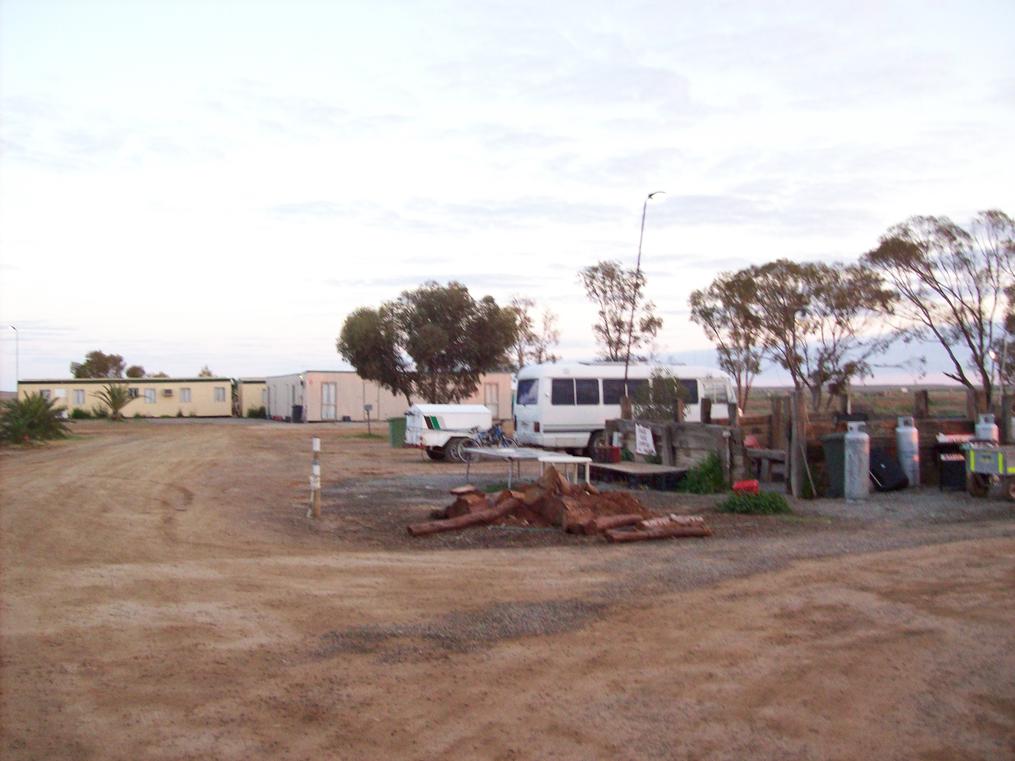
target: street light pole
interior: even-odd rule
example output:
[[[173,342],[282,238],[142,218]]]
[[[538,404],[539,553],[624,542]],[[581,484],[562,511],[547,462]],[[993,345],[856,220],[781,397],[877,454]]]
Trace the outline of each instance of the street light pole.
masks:
[[[643,204],[643,211],[642,215],[635,274],[634,291],[632,295],[632,300],[626,349],[624,380],[624,396],[629,398],[628,379],[633,329],[633,323],[639,290],[640,264],[648,201],[656,196],[664,194],[664,191],[654,191],[647,195]]]

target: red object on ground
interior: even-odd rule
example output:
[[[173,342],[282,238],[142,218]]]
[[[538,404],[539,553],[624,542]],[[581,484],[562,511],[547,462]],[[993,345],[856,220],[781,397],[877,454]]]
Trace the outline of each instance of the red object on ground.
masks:
[[[750,448],[761,448],[760,442],[757,437],[753,434],[748,434],[744,439],[744,446]]]
[[[595,461],[603,463],[619,463],[621,460],[621,448],[612,446],[603,446],[594,448],[593,455]]]
[[[751,479],[749,480],[742,480],[734,483],[732,487],[733,492],[739,494],[752,494],[757,495],[759,492],[759,481],[755,479]]]

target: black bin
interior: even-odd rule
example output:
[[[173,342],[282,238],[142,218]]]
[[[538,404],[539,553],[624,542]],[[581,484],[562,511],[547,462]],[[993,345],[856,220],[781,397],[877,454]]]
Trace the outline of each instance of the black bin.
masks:
[[[291,421],[295,423],[300,423],[304,422],[303,417],[303,405],[293,405],[292,410]]]

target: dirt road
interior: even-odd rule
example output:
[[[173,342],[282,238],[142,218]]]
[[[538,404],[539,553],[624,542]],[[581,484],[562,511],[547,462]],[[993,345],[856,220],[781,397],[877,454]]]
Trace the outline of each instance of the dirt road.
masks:
[[[346,428],[324,428],[325,519],[317,527],[304,518],[310,426],[229,422],[133,422],[78,425],[75,439],[35,450],[1,450],[0,757],[7,759],[682,759],[995,759],[1015,757],[1015,521],[1009,506],[955,495],[920,494],[933,508],[900,510],[889,500],[853,516],[835,504],[801,506],[790,518],[709,517],[718,530],[712,540],[629,547],[608,546],[550,532],[480,529],[466,538],[406,539],[400,528],[444,500],[442,484],[459,479],[460,467],[427,462]],[[713,500],[655,496],[659,508],[700,510]]]

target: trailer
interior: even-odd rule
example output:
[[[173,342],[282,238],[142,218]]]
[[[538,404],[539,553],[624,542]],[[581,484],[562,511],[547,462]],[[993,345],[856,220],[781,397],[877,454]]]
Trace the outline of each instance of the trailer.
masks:
[[[464,458],[463,449],[478,431],[485,431],[492,426],[492,413],[488,407],[481,405],[449,404],[415,404],[406,413],[406,429],[405,442],[406,446],[422,448],[432,460],[450,459],[461,462]]]
[[[1003,494],[1007,495],[1010,499],[1015,500],[1015,446],[1005,446],[983,442],[973,442],[968,445],[966,453],[967,490],[972,496],[985,497],[990,493],[992,486],[1000,486]]]

